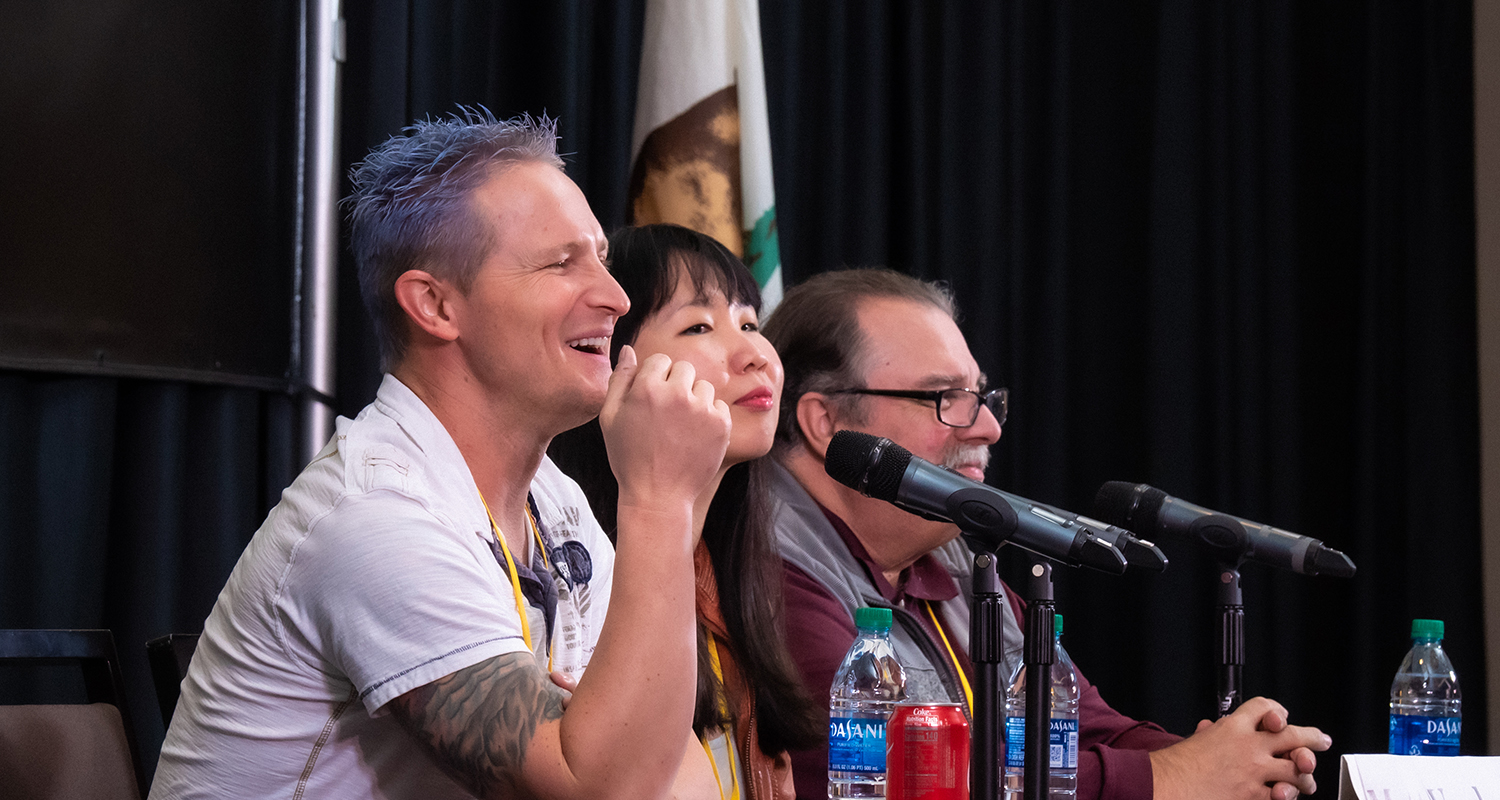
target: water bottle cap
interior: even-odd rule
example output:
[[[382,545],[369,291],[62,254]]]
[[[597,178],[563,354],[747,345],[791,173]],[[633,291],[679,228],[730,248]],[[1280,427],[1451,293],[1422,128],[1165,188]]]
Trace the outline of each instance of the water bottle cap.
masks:
[[[1411,638],[1426,640],[1441,640],[1444,636],[1444,624],[1443,620],[1421,619],[1414,619],[1411,628]]]
[[[872,629],[880,631],[890,631],[893,619],[891,610],[886,608],[863,607],[856,610],[855,621],[857,628],[864,629]]]
[[[1061,636],[1064,629],[1063,614],[1054,614],[1054,636]]]

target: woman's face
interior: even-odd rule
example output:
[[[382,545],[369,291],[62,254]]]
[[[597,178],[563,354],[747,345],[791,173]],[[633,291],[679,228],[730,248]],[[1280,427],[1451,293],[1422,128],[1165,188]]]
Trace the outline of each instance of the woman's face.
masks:
[[[697,298],[691,279],[679,271],[675,292],[666,304],[641,323],[633,345],[641,359],[658,352],[693,365],[698,378],[712,383],[716,398],[726,401],[731,413],[732,429],[724,466],[760,457],[770,451],[777,423],[778,407],[784,376],[779,356],[760,332],[755,309],[741,304],[730,304],[718,289],[710,289],[706,298]]]

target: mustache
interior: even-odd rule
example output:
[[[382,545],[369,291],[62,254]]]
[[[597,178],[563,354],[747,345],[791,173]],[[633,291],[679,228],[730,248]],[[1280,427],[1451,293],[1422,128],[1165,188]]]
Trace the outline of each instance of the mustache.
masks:
[[[990,457],[990,449],[988,445],[968,444],[957,444],[945,451],[940,466],[955,469],[962,466],[977,465],[982,471],[987,470]]]

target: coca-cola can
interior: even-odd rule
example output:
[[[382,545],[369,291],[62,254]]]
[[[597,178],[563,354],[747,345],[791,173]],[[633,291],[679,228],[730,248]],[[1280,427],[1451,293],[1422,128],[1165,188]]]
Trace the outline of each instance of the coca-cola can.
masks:
[[[898,703],[887,727],[887,797],[891,800],[969,800],[970,733],[968,719],[959,703]]]

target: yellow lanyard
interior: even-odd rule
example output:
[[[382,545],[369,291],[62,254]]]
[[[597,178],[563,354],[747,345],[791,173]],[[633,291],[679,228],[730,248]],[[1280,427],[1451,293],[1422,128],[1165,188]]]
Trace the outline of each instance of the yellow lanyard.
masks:
[[[494,535],[502,551],[508,570],[508,574],[521,623],[523,638],[529,651],[535,652],[529,628],[527,608],[520,586],[517,569],[507,543],[481,493],[480,498],[490,523]],[[545,558],[545,547],[540,536],[539,527],[532,516],[529,501],[525,509],[528,522],[537,544]],[[552,647],[549,641],[548,654],[548,671],[552,670]]]
[[[924,599],[924,605],[952,661],[962,686],[971,718],[973,714],[973,692],[971,686],[962,666],[943,629],[934,611],[932,602]]]
[[[726,753],[730,771],[731,794],[727,800],[739,800],[740,794],[735,762],[736,758],[732,726],[726,725],[721,731],[726,740]],[[724,686],[723,674],[718,651],[717,637],[709,633],[709,653],[711,665],[720,687]],[[702,744],[714,774],[715,780],[719,788],[721,800],[726,800],[716,761],[706,738]],[[721,692],[718,698],[718,703],[721,713],[727,720],[730,716],[726,696]]]

